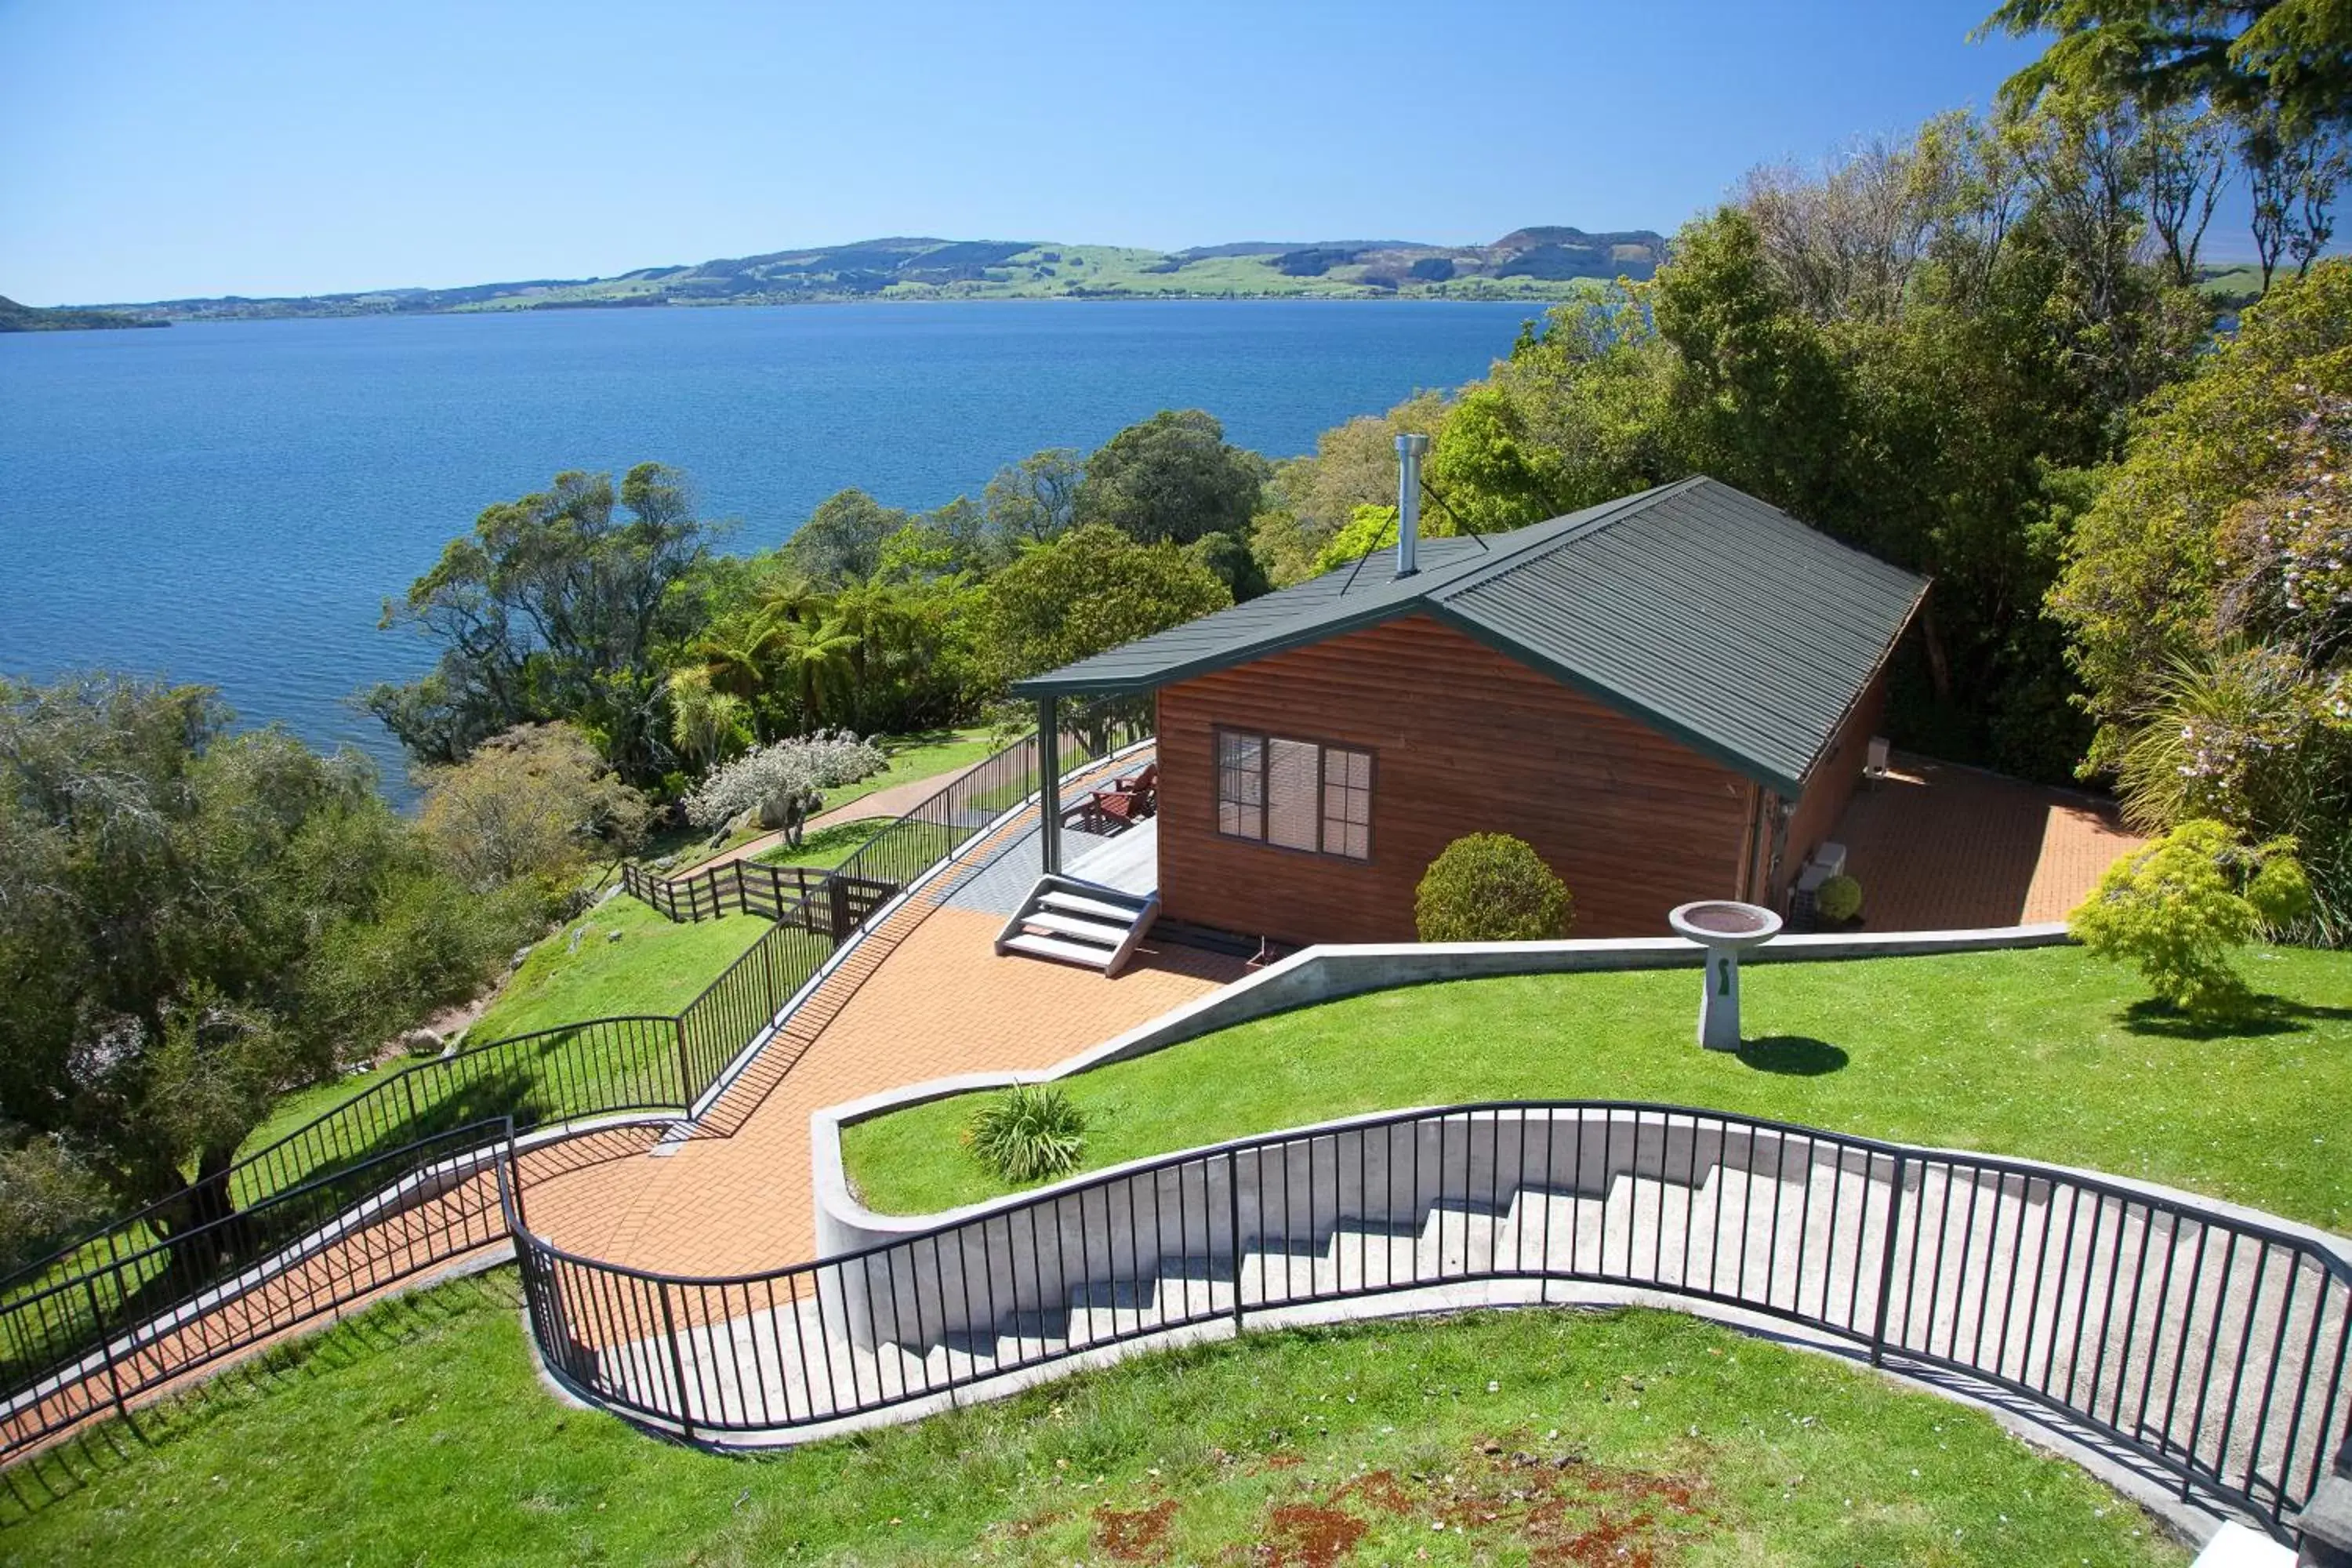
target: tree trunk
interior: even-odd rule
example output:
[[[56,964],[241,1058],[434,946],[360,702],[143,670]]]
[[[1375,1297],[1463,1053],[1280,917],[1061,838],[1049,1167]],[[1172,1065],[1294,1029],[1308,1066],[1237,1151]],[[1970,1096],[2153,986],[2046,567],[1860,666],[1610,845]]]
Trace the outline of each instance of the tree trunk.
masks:
[[[1951,693],[1950,675],[1947,653],[1941,641],[1932,602],[1922,607],[1920,625],[1923,647],[1928,662],[1932,686],[1938,702],[1949,700]]]

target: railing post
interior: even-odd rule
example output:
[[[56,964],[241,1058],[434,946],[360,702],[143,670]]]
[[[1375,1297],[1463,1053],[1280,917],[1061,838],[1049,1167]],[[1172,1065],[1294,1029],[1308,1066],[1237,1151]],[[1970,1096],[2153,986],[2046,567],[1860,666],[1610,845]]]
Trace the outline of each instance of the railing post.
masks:
[[[1238,1151],[1229,1151],[1227,1155],[1230,1264],[1233,1298],[1232,1315],[1237,1337],[1244,1328],[1243,1271]]]
[[[1871,1363],[1875,1368],[1883,1363],[1885,1328],[1891,1293],[1893,1269],[1897,1248],[1898,1233],[1907,1156],[1899,1152],[1895,1155],[1883,1247],[1875,1316],[1871,1341]]]
[[[113,1403],[120,1416],[128,1423],[130,1415],[121,1384],[113,1349],[95,1288],[96,1274],[85,1275],[84,1285],[100,1344]]]
[[[1037,757],[1039,778],[1041,872],[1045,875],[1056,875],[1061,871],[1059,793],[1059,731],[1058,700],[1049,694],[1038,700]]]
[[[654,1286],[660,1302],[664,1334],[667,1345],[675,1388],[677,1394],[677,1414],[683,1439],[689,1444],[694,1443],[694,1434],[683,1369],[682,1355],[678,1345],[667,1288],[665,1282],[655,1280]]]
[[[690,1110],[697,1092],[694,1087],[689,1067],[687,1036],[686,1014],[682,1012],[673,1017],[677,1058],[679,1073],[681,1108]]]

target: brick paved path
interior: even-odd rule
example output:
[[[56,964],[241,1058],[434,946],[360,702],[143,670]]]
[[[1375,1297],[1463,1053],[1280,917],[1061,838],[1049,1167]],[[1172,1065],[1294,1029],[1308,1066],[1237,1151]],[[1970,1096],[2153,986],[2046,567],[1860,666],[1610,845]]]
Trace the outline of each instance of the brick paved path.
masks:
[[[812,1111],[899,1085],[966,1071],[1043,1068],[1243,975],[1241,960],[1149,942],[1119,977],[992,952],[999,917],[942,905],[996,854],[1029,851],[1034,811],[1006,825],[869,932],[683,1142],[646,1155],[527,1184],[530,1228],[554,1245],[590,1257],[666,1273],[732,1274],[809,1259],[815,1248],[808,1129]]]

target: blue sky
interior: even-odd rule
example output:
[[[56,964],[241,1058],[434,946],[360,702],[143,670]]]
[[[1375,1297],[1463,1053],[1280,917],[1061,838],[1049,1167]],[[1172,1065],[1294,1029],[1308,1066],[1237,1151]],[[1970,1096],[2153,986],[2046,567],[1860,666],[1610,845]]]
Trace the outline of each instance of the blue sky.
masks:
[[[1671,229],[1763,160],[1816,157],[1854,134],[1903,130],[1940,108],[1984,104],[2031,46],[1965,39],[1992,0],[1659,0],[1612,5],[501,5],[0,0],[0,293],[36,304],[572,277],[890,234],[1122,243],[1165,247],[1240,239],[1395,237],[1479,242],[1529,223]],[[2217,252],[2245,248],[2229,215],[2214,226]]]

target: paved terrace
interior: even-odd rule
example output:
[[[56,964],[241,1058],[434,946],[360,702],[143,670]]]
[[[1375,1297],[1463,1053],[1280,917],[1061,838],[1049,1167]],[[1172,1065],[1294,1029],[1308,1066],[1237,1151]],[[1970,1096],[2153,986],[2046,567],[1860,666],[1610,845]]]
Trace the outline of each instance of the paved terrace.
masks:
[[[653,1130],[636,1133],[627,1153],[527,1184],[527,1222],[546,1241],[577,1253],[665,1273],[731,1274],[764,1270],[815,1256],[808,1121],[813,1111],[897,1086],[960,1072],[1045,1068],[1243,975],[1241,960],[1149,941],[1116,979],[1082,968],[994,954],[993,940],[1011,906],[1038,874],[1034,812],[1003,829],[872,931],[686,1139],[660,1145]],[[1065,863],[1085,876],[1089,847],[1101,866],[1135,860],[1142,828],[1104,845],[1066,833]]]
[[[1895,752],[1887,778],[1860,786],[1831,837],[1848,849],[1848,871],[1863,888],[1864,930],[1881,931],[1980,928],[2063,920],[2093,891],[2110,864],[2145,841],[2123,827],[2111,802],[2074,791],[2025,783],[1966,766]]]

